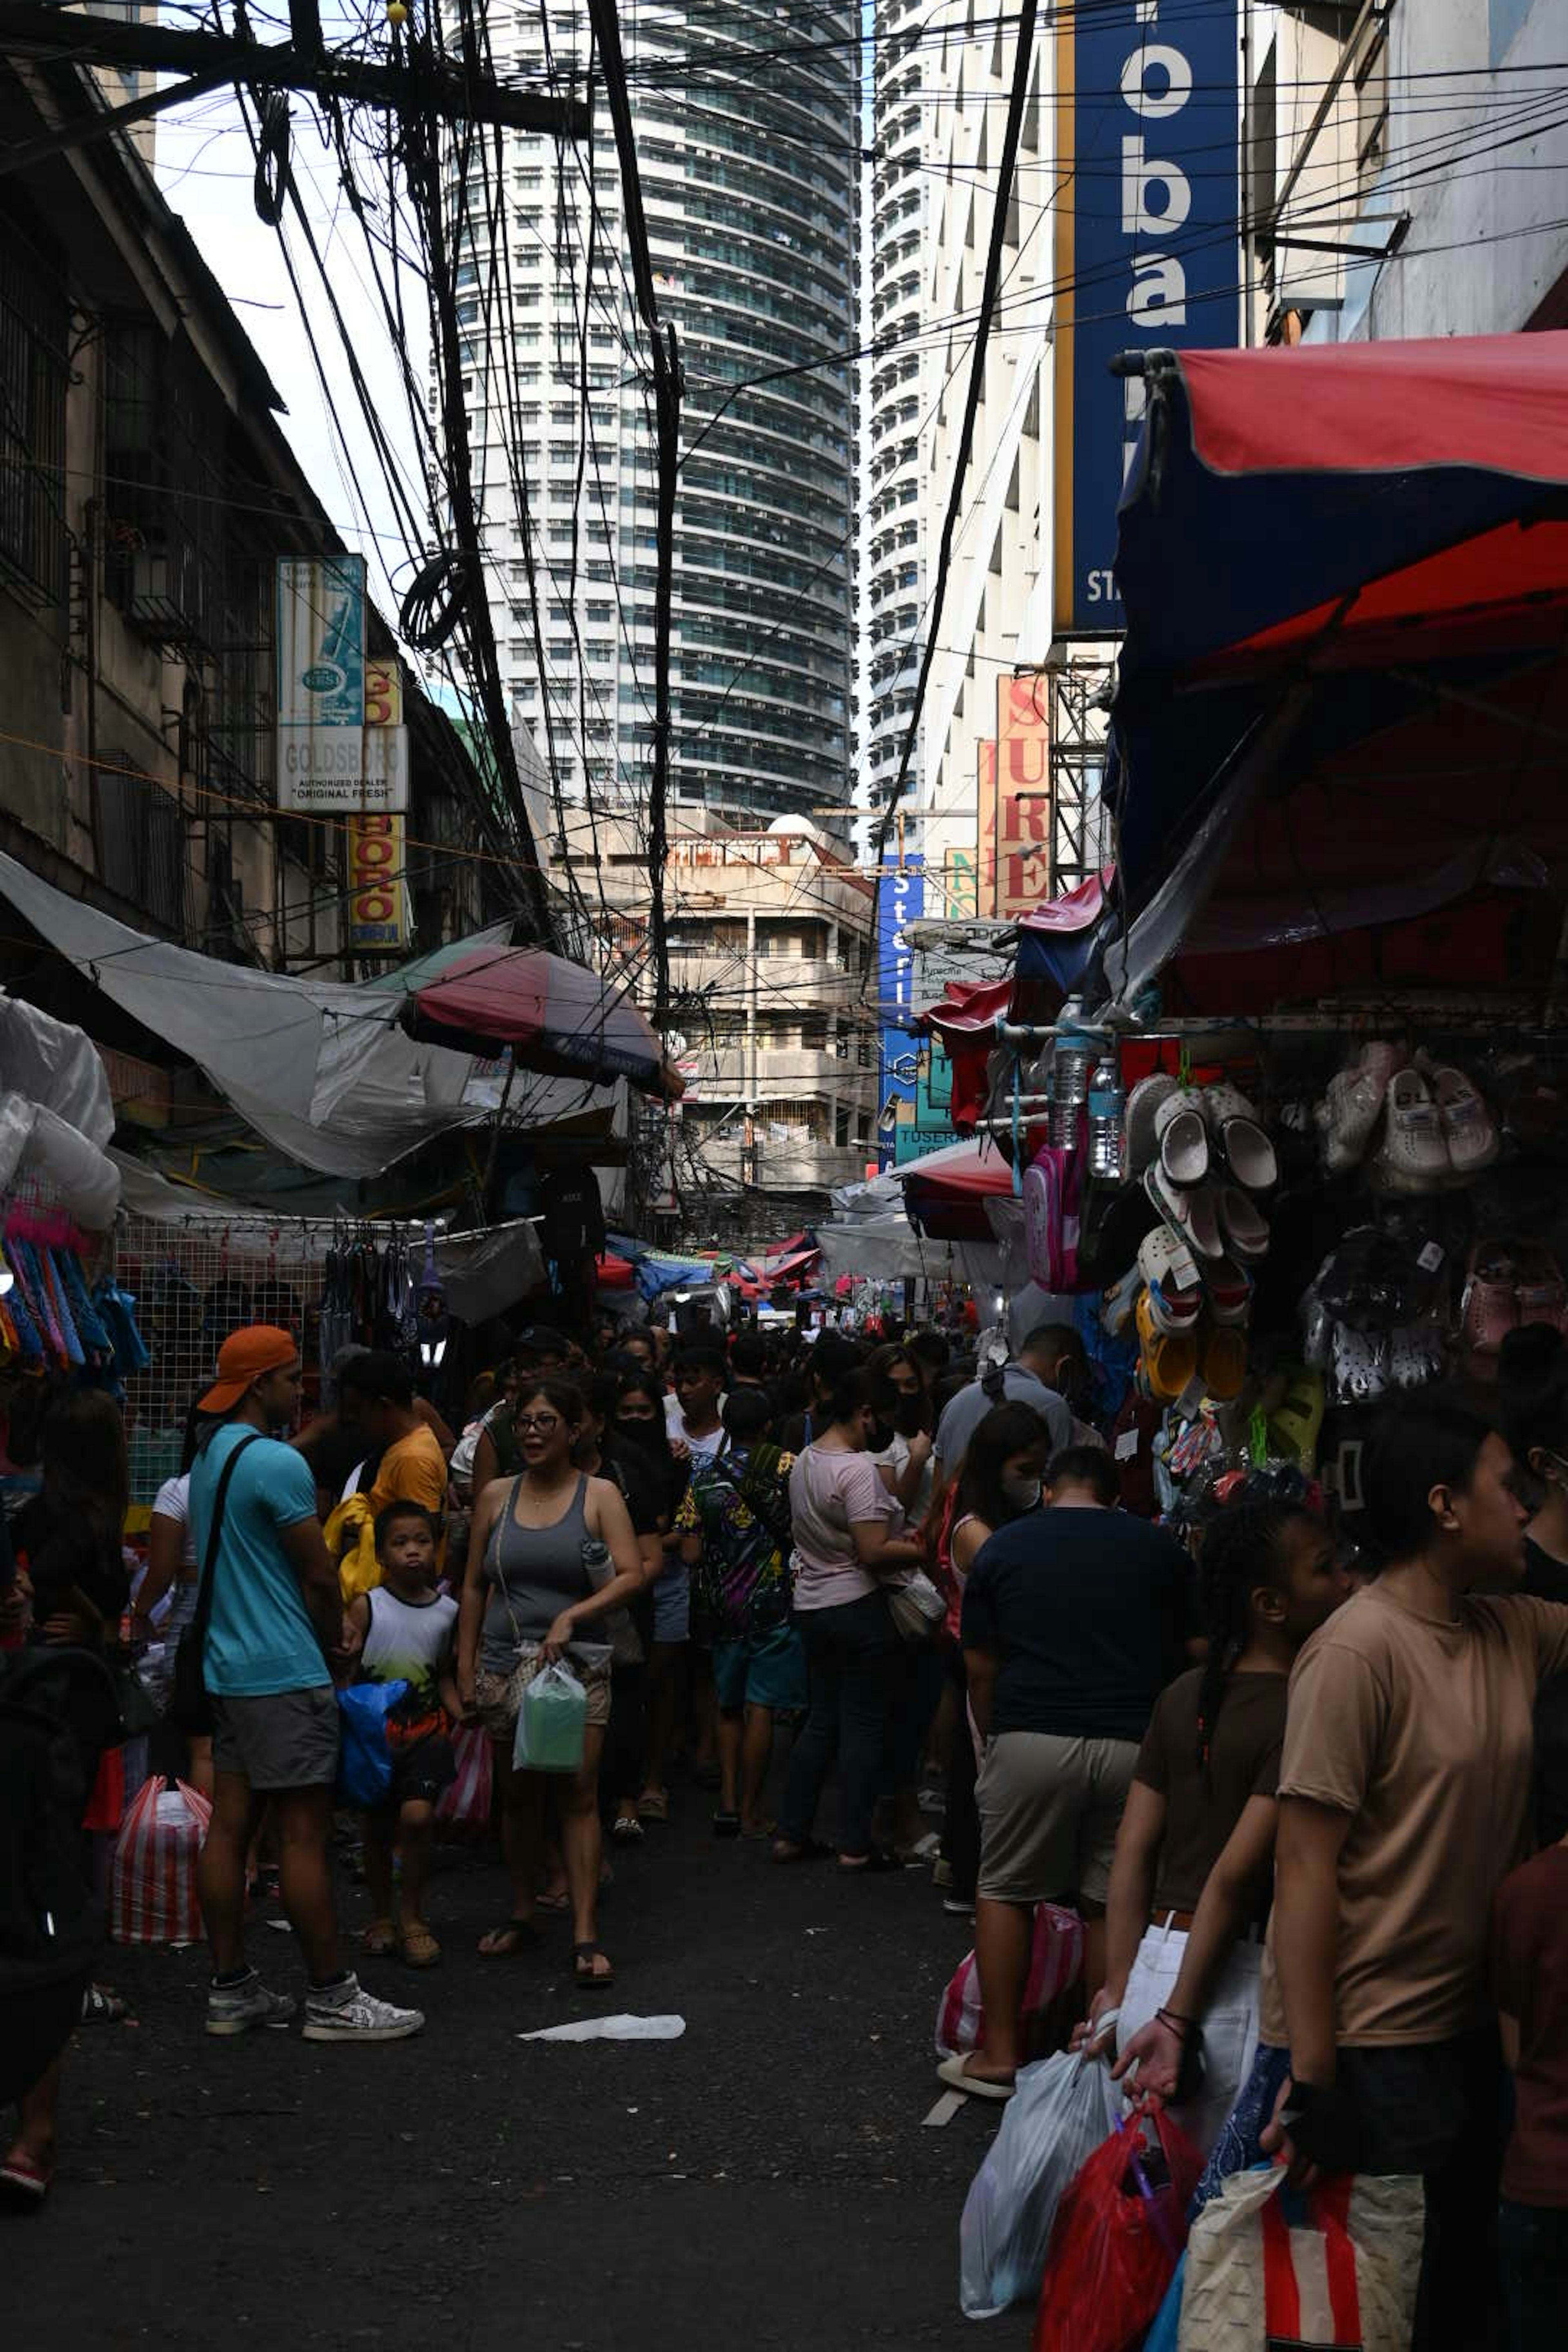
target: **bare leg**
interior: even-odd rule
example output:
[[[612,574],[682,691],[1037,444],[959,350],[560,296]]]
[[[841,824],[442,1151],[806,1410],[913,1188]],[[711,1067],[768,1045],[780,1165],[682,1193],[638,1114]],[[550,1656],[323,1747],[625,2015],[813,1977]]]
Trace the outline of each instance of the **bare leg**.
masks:
[[[362,1853],[365,1883],[372,1900],[372,1928],[389,1928],[393,1923],[394,1839],[391,1824],[384,1819],[366,1817],[364,1821]]]
[[[1018,2023],[1026,1979],[1032,1925],[1032,1909],[983,1896],[977,1898],[975,1951],[984,2017],[984,2038],[980,2047],[969,2055],[963,2070],[989,2081],[1012,2082],[1020,2061]]]
[[[642,1796],[663,1796],[666,1792],[667,1766],[675,1726],[680,1657],[685,1644],[655,1642],[650,1661],[647,1742]]]
[[[596,1916],[601,1853],[601,1828],[596,1799],[598,1766],[604,1734],[601,1727],[590,1726],[586,1731],[584,1760],[576,1774],[558,1787],[563,1843],[573,1911],[573,1943],[592,1944],[597,1940]],[[594,1964],[595,1976],[606,1974],[609,1963]]]
[[[761,1806],[773,1747],[773,1713],[771,1707],[749,1704],[745,1710],[742,1757],[741,1813],[743,1832],[762,1830]]]
[[[226,1771],[216,1774],[214,1812],[198,1856],[196,1875],[199,1901],[212,1952],[214,1975],[230,1975],[244,1965],[243,1927],[247,1852],[265,1801],[254,1796],[245,1775]]]
[[[742,1717],[739,1711],[721,1710],[718,1717],[716,1737],[721,1780],[720,1810],[732,1815],[739,1811],[742,1750]]]
[[[432,1853],[435,1808],[429,1800],[410,1799],[401,1807],[399,1841],[403,1865],[401,1922],[405,1933],[413,1926],[424,1923],[424,1895]]]
[[[215,1769],[213,1759],[213,1744],[211,1737],[193,1736],[189,1741],[189,1781],[211,1803],[215,1789]]]
[[[323,1985],[342,1972],[328,1849],[331,1792],[328,1785],[274,1792],[271,1801],[279,1845],[282,1906],[304,1953],[310,1982]]]
[[[57,2056],[36,2083],[18,2101],[19,2125],[10,2153],[24,2152],[41,2170],[47,2172],[53,2165],[56,2137],[56,2125],[61,2077],[61,2060]]]
[[[1085,1927],[1083,1981],[1088,2000],[1104,1985],[1107,1961],[1107,1934],[1104,1906],[1080,1901],[1078,1906]]]
[[[494,1756],[500,1784],[500,1822],[502,1848],[510,1880],[511,1901],[510,1916],[521,1922],[531,1920],[535,1904],[535,1879],[541,1825],[541,1789],[538,1776],[516,1773],[510,1760],[510,1741],[495,1744]],[[480,1952],[489,1952],[497,1938],[489,1935],[480,1941]]]

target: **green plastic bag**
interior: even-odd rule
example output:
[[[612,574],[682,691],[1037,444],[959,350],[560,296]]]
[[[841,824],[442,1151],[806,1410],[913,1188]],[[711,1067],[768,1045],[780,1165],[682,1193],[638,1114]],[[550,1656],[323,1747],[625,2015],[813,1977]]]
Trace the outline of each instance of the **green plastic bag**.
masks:
[[[545,1666],[524,1686],[514,1740],[513,1768],[520,1771],[573,1774],[581,1768],[584,1757],[587,1704],[586,1690],[564,1664],[559,1662]]]

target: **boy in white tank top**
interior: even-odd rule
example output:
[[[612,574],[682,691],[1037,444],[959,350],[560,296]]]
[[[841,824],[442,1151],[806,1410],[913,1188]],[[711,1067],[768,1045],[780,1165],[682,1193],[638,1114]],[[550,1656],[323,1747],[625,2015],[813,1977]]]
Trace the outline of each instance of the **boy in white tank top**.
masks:
[[[407,1680],[409,1692],[387,1720],[393,1760],[392,1786],[385,1806],[364,1818],[363,1865],[374,1913],[364,1936],[366,1950],[376,1954],[396,1950],[413,1967],[432,1966],[441,1951],[423,1916],[423,1896],[432,1846],[436,1800],[456,1774],[450,1731],[462,1714],[454,1675],[458,1602],[437,1590],[436,1528],[424,1507],[402,1501],[390,1504],[377,1517],[374,1533],[383,1584],[350,1602],[345,1618],[345,1644],[357,1652],[357,1681]],[[401,1922],[393,1921],[394,1845],[402,1853]]]

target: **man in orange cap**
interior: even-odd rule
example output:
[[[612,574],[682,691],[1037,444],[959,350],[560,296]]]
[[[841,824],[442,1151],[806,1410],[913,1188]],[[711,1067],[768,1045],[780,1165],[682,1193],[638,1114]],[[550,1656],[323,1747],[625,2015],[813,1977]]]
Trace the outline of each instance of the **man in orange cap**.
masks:
[[[289,1428],[299,1411],[301,1365],[294,1337],[275,1327],[251,1326],[230,1334],[219,1352],[217,1381],[201,1401],[202,1412],[221,1418],[192,1467],[190,1513],[197,1559],[205,1564],[216,1519],[203,1678],[213,1706],[215,1809],[198,1866],[198,1889],[214,1959],[205,2024],[211,2035],[237,2035],[256,2025],[286,2027],[296,2004],[268,1990],[245,1959],[243,1939],[245,1858],[264,1806],[270,1801],[279,1832],[282,1901],[309,1969],[304,2038],[388,2042],[420,2031],[422,2015],[371,1998],[341,1962],[328,1853],[331,1802],[338,1759],[338,1714],[329,1658],[342,1647],[342,1610],[336,1570],[323,1541],[311,1474],[301,1454],[269,1433]]]

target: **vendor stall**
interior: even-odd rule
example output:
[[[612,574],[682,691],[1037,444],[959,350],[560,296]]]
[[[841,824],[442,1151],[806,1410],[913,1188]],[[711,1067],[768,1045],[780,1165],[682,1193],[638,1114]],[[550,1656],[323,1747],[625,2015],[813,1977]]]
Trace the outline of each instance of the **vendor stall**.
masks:
[[[1006,1012],[991,1042],[1012,1064],[998,1137],[1016,1155],[1030,1272],[1047,1288],[1099,1292],[1104,1331],[1138,1343],[1138,1374],[1112,1445],[1130,1496],[1173,1505],[1194,1482],[1268,1460],[1321,1475],[1353,1516],[1368,1410],[1387,1394],[1453,1374],[1493,1383],[1513,1332],[1563,1330],[1568,1090],[1563,1034],[1568,815],[1560,749],[1568,730],[1568,336],[1149,357],[1145,431],[1122,504],[1118,572],[1130,622],[1112,718],[1110,773],[1118,862],[1069,1002],[1044,1024]]]

